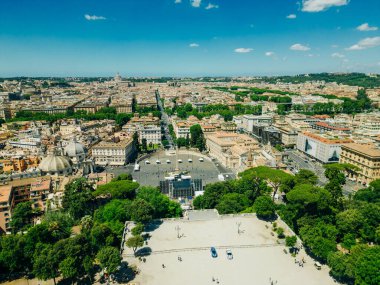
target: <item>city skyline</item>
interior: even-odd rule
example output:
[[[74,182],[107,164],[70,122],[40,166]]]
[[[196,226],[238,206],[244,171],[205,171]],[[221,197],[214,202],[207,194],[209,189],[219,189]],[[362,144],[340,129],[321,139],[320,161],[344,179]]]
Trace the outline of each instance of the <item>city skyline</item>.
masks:
[[[3,0],[0,5],[0,77],[23,76],[111,76],[118,72],[123,76],[249,76],[293,74],[323,72],[355,72],[380,73],[380,22],[377,15],[380,5],[377,0],[323,0],[285,1],[275,0],[270,3],[258,1],[196,0],[84,1],[79,2],[71,0],[52,5],[46,0],[32,2]]]

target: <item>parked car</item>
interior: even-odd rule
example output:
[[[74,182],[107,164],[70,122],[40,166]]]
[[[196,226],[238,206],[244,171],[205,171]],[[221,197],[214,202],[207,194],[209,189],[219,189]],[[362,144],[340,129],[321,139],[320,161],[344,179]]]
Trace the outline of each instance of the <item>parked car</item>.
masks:
[[[233,259],[233,255],[231,250],[229,249],[226,250],[227,259],[232,260]]]
[[[216,247],[211,247],[210,252],[211,252],[211,256],[214,258],[217,258],[218,256],[217,252],[215,248]]]

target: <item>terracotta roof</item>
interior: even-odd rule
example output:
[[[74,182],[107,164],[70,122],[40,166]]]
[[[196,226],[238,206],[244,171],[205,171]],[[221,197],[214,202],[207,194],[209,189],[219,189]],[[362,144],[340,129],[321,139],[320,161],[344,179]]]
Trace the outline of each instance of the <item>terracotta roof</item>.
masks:
[[[0,203],[5,203],[3,202],[7,203],[9,201],[12,190],[12,186],[11,185],[7,185],[5,186],[1,186],[0,189]]]
[[[364,155],[367,156],[380,158],[380,149],[378,148],[376,148],[376,146],[372,144],[365,144],[349,143],[351,144],[346,144],[343,146],[341,147],[347,150],[356,152]]]

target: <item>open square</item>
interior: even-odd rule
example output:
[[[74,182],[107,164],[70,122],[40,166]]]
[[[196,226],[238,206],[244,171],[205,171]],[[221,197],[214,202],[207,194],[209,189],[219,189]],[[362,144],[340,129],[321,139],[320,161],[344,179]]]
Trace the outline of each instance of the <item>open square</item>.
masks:
[[[146,247],[152,252],[146,257],[146,262],[142,262],[133,256],[131,249],[125,248],[123,253],[124,261],[137,266],[140,271],[133,282],[156,285],[167,284],[177,285],[204,284],[248,284],[269,284],[290,285],[304,284],[313,285],[327,285],[335,283],[328,273],[328,268],[323,266],[321,270],[316,269],[313,261],[302,249],[296,257],[296,261],[304,258],[306,262],[303,267],[299,266],[290,254],[284,252],[285,246],[277,242],[277,237],[271,235],[271,225],[258,219],[253,215],[218,216],[205,211],[204,215],[200,214],[192,215],[196,220],[186,219],[166,220],[149,232],[151,236]],[[210,247],[216,247],[218,258],[213,258],[210,251]],[[226,252],[227,248],[231,250],[233,258],[228,260]],[[279,226],[283,226],[279,220]]]

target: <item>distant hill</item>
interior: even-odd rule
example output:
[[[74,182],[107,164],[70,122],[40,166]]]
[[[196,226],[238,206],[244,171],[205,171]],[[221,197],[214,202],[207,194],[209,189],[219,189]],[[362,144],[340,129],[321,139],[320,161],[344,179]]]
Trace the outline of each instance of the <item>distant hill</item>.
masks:
[[[343,84],[353,86],[357,86],[367,88],[371,88],[380,87],[380,75],[375,75],[371,76],[361,73],[320,73],[316,74],[312,74],[292,76],[265,77],[260,80],[270,83],[282,82],[291,83],[303,83],[309,81],[315,81],[336,82],[339,84]]]

